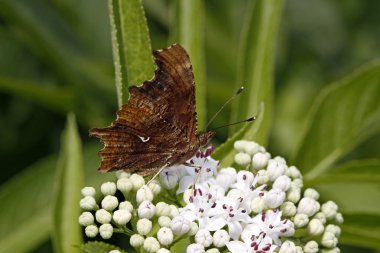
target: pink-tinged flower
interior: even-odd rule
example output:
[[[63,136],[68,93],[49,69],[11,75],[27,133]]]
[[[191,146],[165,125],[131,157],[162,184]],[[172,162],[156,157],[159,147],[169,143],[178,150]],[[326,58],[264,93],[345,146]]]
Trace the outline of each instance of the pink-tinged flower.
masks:
[[[265,235],[265,233],[260,233],[260,235],[258,236],[252,234],[243,238],[242,238],[244,242],[240,241],[231,241],[226,243],[226,245],[228,249],[232,253],[273,253],[277,246],[272,243],[272,239]]]
[[[294,231],[294,224],[289,220],[281,220],[281,215],[282,215],[281,211],[274,211],[270,210],[257,215],[253,219],[252,224],[247,225],[242,233],[242,239],[249,237],[253,235],[258,236],[262,233],[273,240],[276,245],[281,245],[280,236],[289,236],[293,235]]]

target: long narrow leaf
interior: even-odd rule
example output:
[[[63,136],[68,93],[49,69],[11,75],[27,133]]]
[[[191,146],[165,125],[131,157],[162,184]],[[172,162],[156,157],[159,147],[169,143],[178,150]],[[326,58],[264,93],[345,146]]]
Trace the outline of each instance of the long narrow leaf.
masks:
[[[205,25],[204,18],[204,8],[202,0],[196,0],[186,1],[176,0],[174,9],[175,15],[174,26],[172,30],[171,39],[174,42],[178,42],[186,49],[190,56],[194,73],[196,88],[196,104],[198,120],[198,126],[200,129],[204,129],[206,122],[206,93],[205,70],[204,47],[204,29]]]
[[[82,242],[82,238],[79,224],[78,223],[78,217],[80,213],[79,203],[80,197],[80,190],[83,186],[83,170],[82,151],[80,138],[76,128],[76,124],[74,115],[70,114],[67,120],[67,124],[61,140],[61,150],[56,173],[54,202],[53,207],[53,241],[54,251],[58,253],[69,253],[81,252],[78,247]]]
[[[380,127],[380,101],[378,97],[380,93],[380,61],[375,61],[355,71],[351,74],[324,89],[317,98],[310,113],[302,139],[294,156],[294,164],[307,173],[305,178],[310,179],[315,178],[327,170],[336,161],[359,144],[379,131]]]
[[[250,117],[258,113],[260,102],[265,103],[265,116],[258,132],[249,134],[248,138],[253,139],[263,145],[266,143],[271,124],[272,112],[273,75],[274,61],[275,43],[283,4],[283,0],[259,0],[255,1],[250,1],[250,6],[246,9],[245,26],[242,33],[242,42],[239,51],[237,86],[245,86],[245,93],[239,98],[239,102],[235,102],[232,113],[232,122]],[[236,128],[232,127],[230,132],[235,132]]]
[[[127,102],[129,97],[128,90],[128,86],[140,84],[144,81],[150,79],[153,75],[154,67],[148,27],[141,0],[109,0],[109,10],[111,25],[112,45],[113,49],[116,84],[116,88],[118,96],[118,102],[119,106]]]

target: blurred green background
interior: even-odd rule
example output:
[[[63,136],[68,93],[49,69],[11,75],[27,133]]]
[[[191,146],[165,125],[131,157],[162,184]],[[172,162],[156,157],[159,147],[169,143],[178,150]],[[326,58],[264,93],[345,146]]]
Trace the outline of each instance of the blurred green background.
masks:
[[[88,156],[95,174],[98,161],[96,150],[102,145],[88,137],[88,128],[106,126],[114,118],[117,105],[107,2],[103,0],[0,0],[0,137],[1,183],[5,185],[22,171],[46,157],[50,157],[55,167],[55,154],[59,152],[60,138],[66,119],[66,114],[71,111],[75,113],[84,146],[90,145],[94,146]],[[354,69],[380,56],[380,2],[373,0],[307,0],[285,0],[276,47],[275,78],[274,123],[270,131],[269,152],[289,159],[298,142],[308,112],[316,95],[323,87]],[[205,12],[205,45],[207,104],[207,113],[209,119],[235,91],[237,65],[237,52],[240,42],[243,23],[243,16],[248,0],[223,1],[217,0],[204,1]],[[152,47],[157,49],[169,46],[170,31],[174,19],[171,13],[171,1],[155,0],[144,0],[144,5],[150,31]],[[378,134],[345,156],[345,160],[380,157],[380,135]],[[211,128],[228,123],[230,119],[230,106],[212,123]],[[362,248],[342,245],[342,252],[377,252],[362,244]],[[216,145],[225,141],[228,136],[228,128],[219,130],[213,141]],[[33,252],[50,252],[50,242],[46,241]],[[19,208],[26,208],[20,200]]]

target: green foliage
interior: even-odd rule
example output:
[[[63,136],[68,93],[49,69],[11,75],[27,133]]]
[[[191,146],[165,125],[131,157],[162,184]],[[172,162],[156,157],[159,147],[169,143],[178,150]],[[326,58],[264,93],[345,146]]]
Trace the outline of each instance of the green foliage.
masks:
[[[98,242],[96,241],[94,242],[88,242],[80,246],[80,248],[83,252],[88,253],[108,253],[112,250],[118,250],[122,253],[126,253],[127,252],[113,245],[102,242]]]

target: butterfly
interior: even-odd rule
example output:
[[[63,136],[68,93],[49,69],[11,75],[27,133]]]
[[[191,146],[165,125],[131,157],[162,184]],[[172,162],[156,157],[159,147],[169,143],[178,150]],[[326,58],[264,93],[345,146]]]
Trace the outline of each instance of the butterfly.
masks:
[[[186,50],[177,43],[170,47],[152,52],[157,66],[153,79],[144,82],[141,86],[129,86],[129,100],[117,113],[117,118],[109,127],[101,128],[94,128],[90,130],[90,136],[99,137],[104,144],[104,148],[98,153],[101,158],[100,171],[105,172],[120,170],[139,174],[144,176],[156,173],[163,168],[184,163],[193,156],[200,148],[206,146],[215,133],[211,131],[197,134],[197,117],[195,105],[195,85],[191,62]]]

